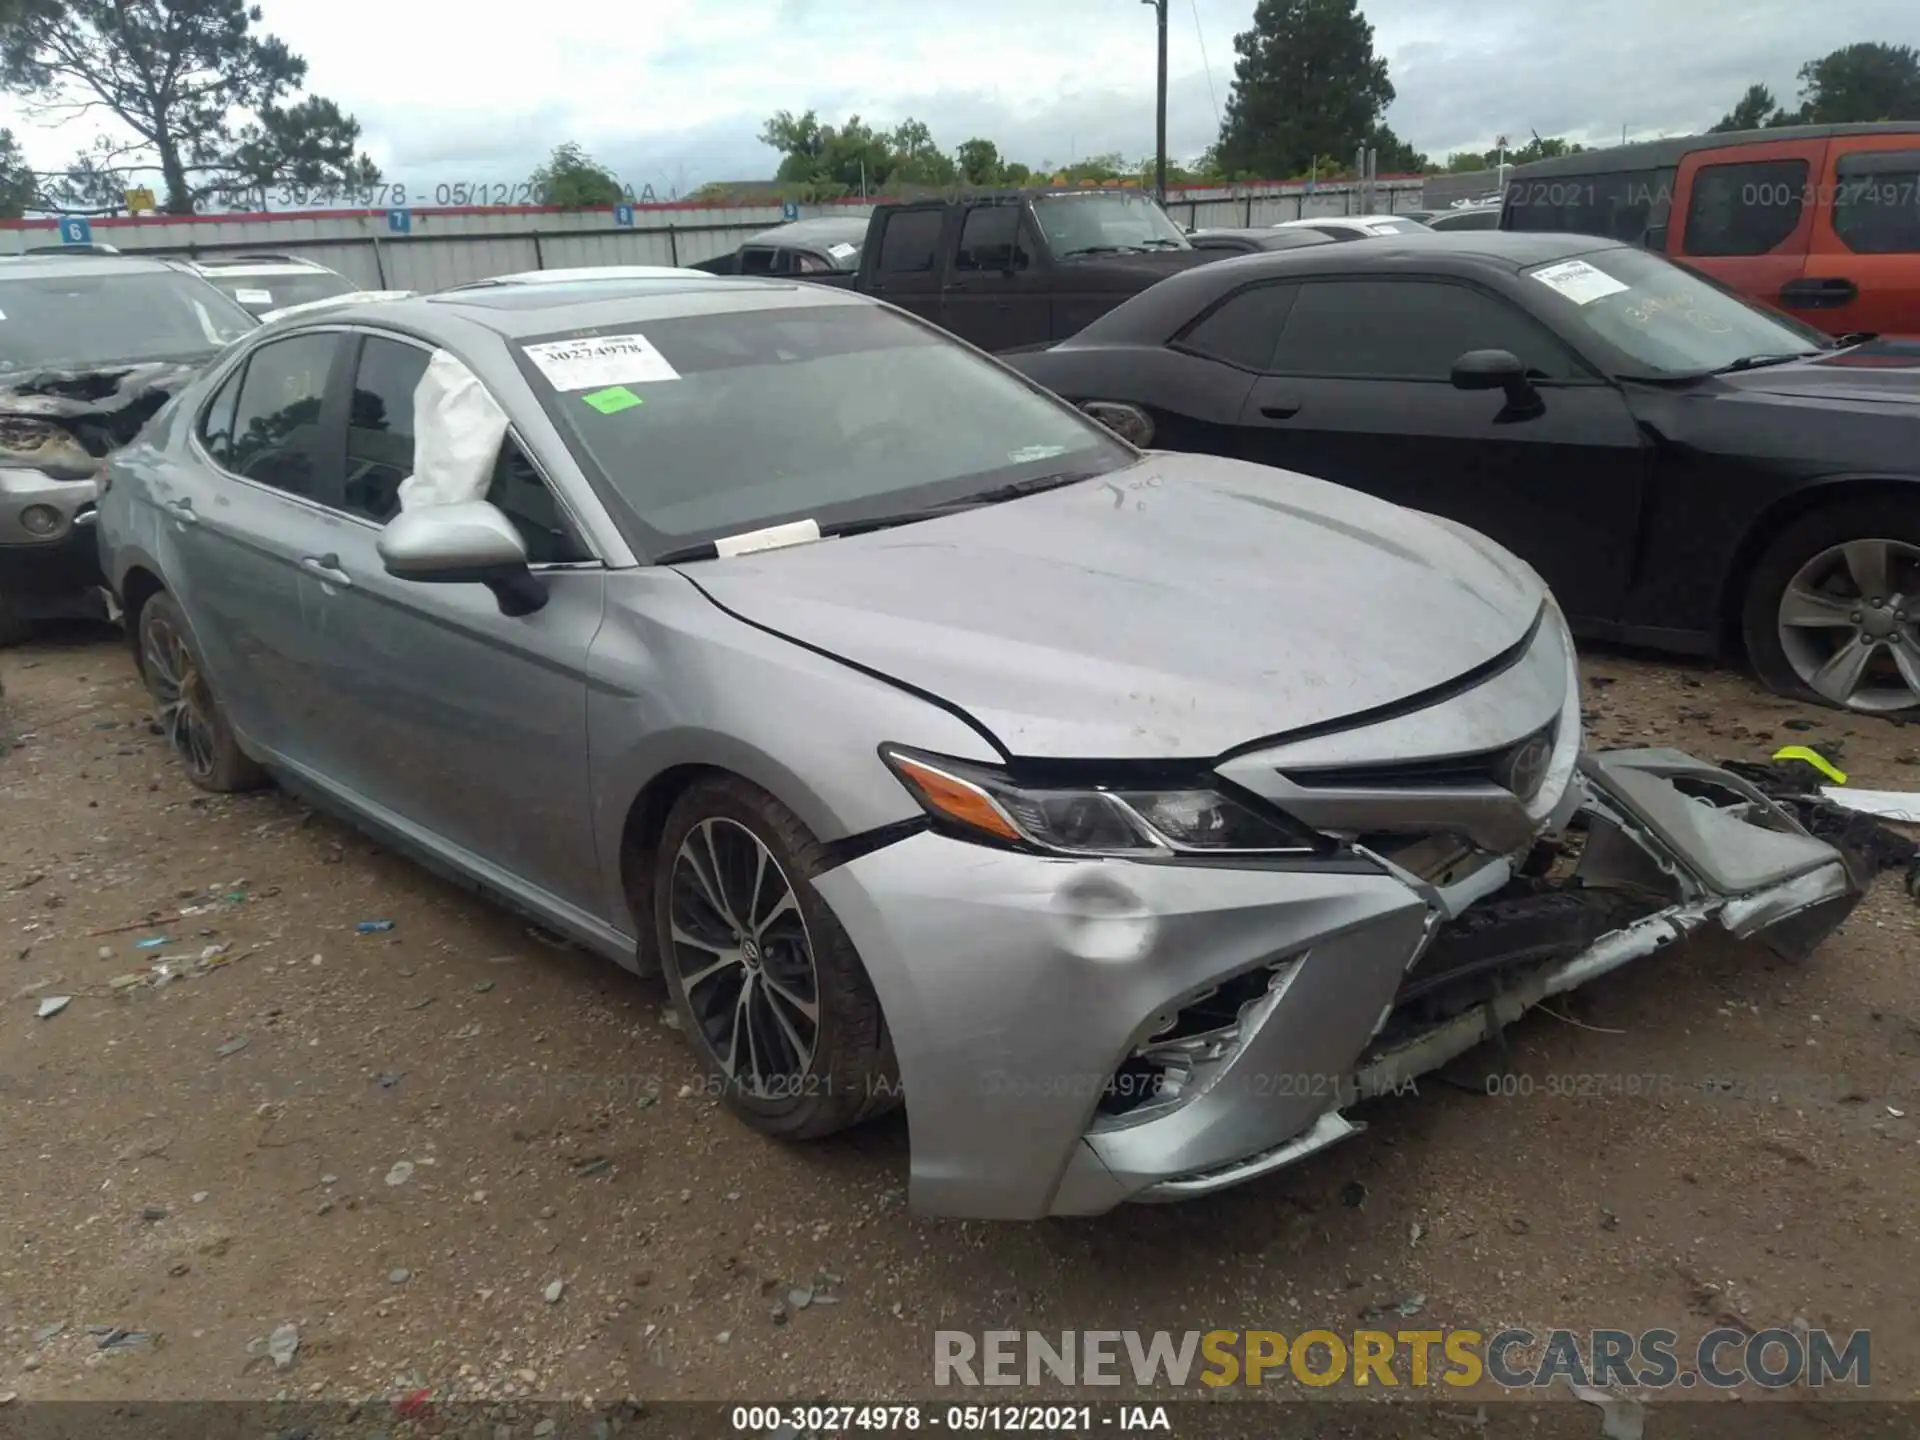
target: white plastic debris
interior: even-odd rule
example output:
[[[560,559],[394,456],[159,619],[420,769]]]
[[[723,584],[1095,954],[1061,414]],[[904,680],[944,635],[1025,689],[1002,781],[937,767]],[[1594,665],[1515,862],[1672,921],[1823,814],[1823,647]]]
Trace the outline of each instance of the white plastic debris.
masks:
[[[1920,792],[1912,792],[1856,789],[1851,787],[1830,785],[1821,787],[1823,797],[1834,804],[1846,809],[1898,822],[1920,824]]]
[[[291,1367],[300,1342],[297,1328],[289,1322],[276,1328],[268,1339],[267,1351],[277,1369],[284,1370]]]
[[[505,413],[473,372],[451,352],[436,350],[414,392],[415,439],[412,474],[398,487],[403,510],[484,499],[508,424]]]
[[[1643,1440],[1646,1407],[1639,1401],[1615,1396],[1596,1388],[1571,1384],[1570,1389],[1575,1398],[1601,1408],[1602,1418],[1600,1433],[1604,1440]]]
[[[44,1019],[57,1015],[71,1003],[72,996],[59,995],[45,997],[40,1001],[36,1012],[37,1018]]]
[[[411,1161],[402,1160],[395,1163],[386,1174],[385,1183],[391,1187],[397,1187],[405,1184],[413,1176],[415,1166]]]

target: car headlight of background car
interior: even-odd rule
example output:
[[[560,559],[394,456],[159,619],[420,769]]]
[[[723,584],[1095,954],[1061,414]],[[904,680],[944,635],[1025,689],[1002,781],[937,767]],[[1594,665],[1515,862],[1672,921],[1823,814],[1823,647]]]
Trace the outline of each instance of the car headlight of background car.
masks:
[[[1331,848],[1328,841],[1282,816],[1264,811],[1204,783],[1158,784],[1120,780],[1113,785],[1020,783],[993,768],[886,745],[880,755],[936,823],[971,839],[1057,854],[1145,858],[1177,856],[1313,854]]]

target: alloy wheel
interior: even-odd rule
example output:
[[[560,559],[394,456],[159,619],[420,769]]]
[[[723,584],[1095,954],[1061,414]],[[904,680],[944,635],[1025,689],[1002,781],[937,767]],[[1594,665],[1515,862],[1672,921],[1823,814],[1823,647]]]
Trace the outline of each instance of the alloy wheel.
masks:
[[[1887,713],[1920,706],[1920,548],[1891,539],[1858,539],[1824,549],[1800,567],[1781,594],[1776,628],[1784,655],[1801,681],[1829,703],[1858,712]]]
[[[148,682],[156,701],[156,721],[180,758],[197,780],[208,780],[216,766],[216,737],[212,719],[213,707],[211,692],[184,638],[168,620],[156,615],[149,615],[144,626],[143,658]]]
[[[746,826],[727,818],[703,819],[690,830],[676,852],[669,889],[673,961],[687,1005],[709,1049],[728,1078],[751,1095],[783,1099],[799,1097],[819,1043],[820,989],[812,942],[790,877],[766,844]]]

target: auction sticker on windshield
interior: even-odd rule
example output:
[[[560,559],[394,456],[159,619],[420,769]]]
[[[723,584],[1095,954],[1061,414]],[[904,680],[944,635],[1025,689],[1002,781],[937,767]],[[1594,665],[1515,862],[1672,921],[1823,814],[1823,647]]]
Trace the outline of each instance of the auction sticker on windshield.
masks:
[[[1629,286],[1582,260],[1575,259],[1554,263],[1529,272],[1532,277],[1577,304],[1586,305],[1608,296],[1626,291]]]
[[[568,392],[603,389],[632,384],[677,380],[680,376],[661,354],[640,334],[623,335],[537,343],[524,346],[523,350],[557,391]]]

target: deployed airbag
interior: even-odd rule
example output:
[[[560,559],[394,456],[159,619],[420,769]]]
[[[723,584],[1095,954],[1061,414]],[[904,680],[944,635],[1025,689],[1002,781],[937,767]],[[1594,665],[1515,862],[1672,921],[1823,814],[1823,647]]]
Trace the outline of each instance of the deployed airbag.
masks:
[[[436,350],[414,393],[415,438],[412,475],[398,486],[402,510],[482,500],[486,496],[508,424],[507,416],[478,378],[459,358],[443,350]]]

